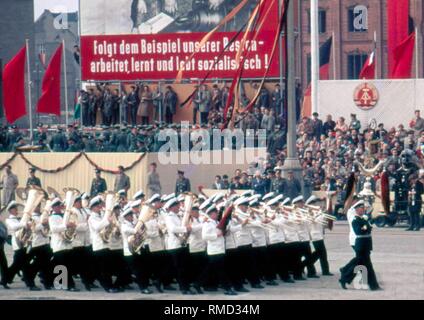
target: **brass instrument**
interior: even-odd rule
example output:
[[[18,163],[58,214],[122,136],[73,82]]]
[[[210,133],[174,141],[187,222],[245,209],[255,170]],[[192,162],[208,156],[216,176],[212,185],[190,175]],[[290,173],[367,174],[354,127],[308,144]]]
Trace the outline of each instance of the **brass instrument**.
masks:
[[[146,228],[145,223],[151,219],[156,211],[153,207],[147,205],[143,205],[139,216],[138,221],[135,227],[135,234],[130,236],[128,240],[129,249],[132,254],[137,254],[142,247],[146,239]]]
[[[190,217],[191,211],[194,201],[195,195],[191,193],[187,193],[185,197],[184,208],[184,213],[182,221],[182,226],[184,227],[188,227],[190,223]],[[181,241],[182,246],[186,246],[190,234],[188,231],[187,233],[179,234],[178,237]]]
[[[52,200],[48,199],[45,204],[44,208],[40,217],[41,224],[43,221],[47,220],[50,214],[51,208],[51,204]],[[42,230],[41,232],[45,238],[46,237],[49,235],[50,229],[48,224],[46,225],[44,225]]]
[[[23,212],[23,216],[21,222],[26,226],[18,231],[16,235],[16,239],[19,247],[22,248],[26,248],[30,244],[33,230],[34,230],[35,224],[31,217],[32,214],[44,197],[44,193],[39,189],[34,188],[29,190],[26,203]],[[28,223],[32,223],[30,227],[27,227]]]
[[[233,215],[242,219],[248,219],[248,220],[247,224],[251,224],[252,226],[252,219],[250,215],[250,213],[243,213],[239,211],[235,211],[237,212],[233,212]],[[277,231],[278,228],[272,225],[259,221],[260,226],[264,229],[266,229],[269,231]],[[253,208],[249,208],[250,211]]]
[[[49,198],[61,198],[61,196],[59,192],[57,191],[52,187],[48,186],[47,189],[47,191]]]
[[[113,211],[113,207],[116,200],[116,194],[113,192],[107,192],[105,198],[105,216],[108,220],[110,216],[111,218],[112,216],[112,222],[101,231],[100,232],[100,236],[104,243],[110,243],[110,242],[113,236],[117,239],[121,236],[120,231],[120,225],[118,220],[116,216]]]
[[[65,226],[72,222],[73,226],[68,228],[63,232],[62,237],[66,242],[71,243],[75,238],[77,233],[76,230],[76,226],[78,222],[78,214],[73,207],[75,200],[80,193],[77,189],[73,188],[64,188],[65,196],[65,207],[66,205],[64,217]]]

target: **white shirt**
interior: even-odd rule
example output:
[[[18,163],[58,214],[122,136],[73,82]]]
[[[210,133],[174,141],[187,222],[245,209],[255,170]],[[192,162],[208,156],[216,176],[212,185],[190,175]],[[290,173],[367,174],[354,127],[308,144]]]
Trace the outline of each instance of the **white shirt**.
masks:
[[[77,248],[86,246],[87,239],[86,241],[87,232],[89,229],[87,220],[88,218],[86,212],[82,209],[72,208],[73,211],[78,217],[76,229],[76,234],[75,238],[72,243],[73,248]]]
[[[130,250],[129,251],[128,238],[131,236],[135,234],[135,223],[132,223],[127,220],[123,220],[121,224],[121,230],[122,238],[123,242],[124,256],[132,256],[132,254]]]
[[[352,224],[356,214],[356,209],[354,208],[350,208],[347,213],[347,218],[349,225],[349,240],[350,246],[354,246],[356,241],[356,237],[357,237],[353,229]]]
[[[235,238],[235,233],[241,231],[242,227],[243,226],[234,219],[232,219],[227,226],[225,237],[225,241],[226,249],[236,249],[237,247],[236,241]]]
[[[287,243],[300,242],[299,237],[297,232],[296,223],[293,222],[284,217],[282,228],[285,235],[285,242]]]
[[[309,227],[310,235],[312,241],[319,241],[324,239],[324,230],[325,228],[323,224],[321,223],[326,222],[326,219],[321,215],[315,218],[315,222],[310,222],[308,226]]]
[[[242,230],[235,232],[235,239],[237,246],[237,247],[251,245],[253,240],[252,239],[251,231],[250,230],[248,226],[248,224],[244,225],[241,229]],[[236,213],[238,212],[242,212],[238,209],[236,209]]]
[[[251,234],[252,240],[252,247],[256,248],[258,247],[262,247],[266,246],[266,232],[260,222],[259,218],[255,217],[256,218],[251,218],[251,220],[247,226],[249,229]]]
[[[54,253],[58,252],[72,249],[72,244],[64,239],[62,235],[67,229],[64,221],[63,214],[59,214],[53,213],[49,218],[49,225],[51,233],[51,247]]]
[[[18,231],[25,227],[25,224],[21,222],[19,218],[15,216],[11,215],[5,220],[6,224],[8,231],[8,232],[12,237],[12,247],[14,251],[19,250],[20,248],[16,239],[16,234],[17,236]]]
[[[192,223],[191,225],[192,229],[188,238],[189,250],[190,253],[195,253],[202,252],[206,251],[207,243],[203,240],[202,235],[203,223],[198,219],[200,218],[193,218],[192,216]]]
[[[123,242],[122,235],[118,237],[112,234],[110,238],[110,242],[108,244],[109,249],[112,250],[122,250],[123,248]]]
[[[147,241],[146,239],[147,244],[149,247],[150,252],[155,252],[164,251],[165,249],[165,245],[164,240],[161,235],[158,220],[155,218],[150,220],[145,223],[146,229]]]
[[[218,231],[217,227],[218,223],[219,222],[211,220],[203,224],[202,232],[202,236],[203,240],[207,242],[207,254],[210,255],[214,255],[225,254],[225,238],[222,236],[218,236],[219,229]]]
[[[296,230],[298,234],[299,240],[299,241],[304,242],[308,242],[311,240],[308,226],[306,222],[302,221],[300,224],[296,224]]]
[[[170,212],[166,215],[165,220],[168,233],[167,244],[167,250],[171,250],[178,249],[182,247],[182,244],[180,238],[179,239],[178,234],[186,233],[187,232],[187,228],[182,226],[182,219],[176,214],[172,212]]]
[[[32,235],[31,247],[34,248],[40,247],[49,244],[50,240],[48,236],[44,236],[43,232],[44,228],[42,224],[41,218],[41,214],[39,213],[33,213],[31,217],[32,219],[35,223],[35,229]]]
[[[283,243],[286,241],[286,237],[284,231],[283,232],[284,223],[284,219],[285,218],[280,215],[276,215],[278,216],[273,220],[272,220],[270,224],[276,228],[270,229],[272,228],[270,228],[267,235],[268,235],[267,240],[268,238],[268,244],[274,244]]]
[[[102,216],[100,213],[91,212],[90,217],[88,220],[88,224],[90,229],[92,241],[93,251],[97,251],[101,250],[106,249],[108,248],[108,244],[104,242],[100,236],[100,232],[106,227],[110,224],[107,218]]]

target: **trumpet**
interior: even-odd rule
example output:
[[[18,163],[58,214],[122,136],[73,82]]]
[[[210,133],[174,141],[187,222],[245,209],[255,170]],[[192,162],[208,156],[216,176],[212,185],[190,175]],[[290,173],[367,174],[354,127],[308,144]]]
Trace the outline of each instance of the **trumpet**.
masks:
[[[248,220],[247,224],[253,225],[252,220],[252,219],[249,213],[245,213],[238,211],[237,211],[233,213],[233,214],[240,219]],[[278,229],[277,227],[260,221],[259,223],[260,225],[263,229],[267,229],[269,231],[277,231]],[[252,209],[251,207],[250,209]]]

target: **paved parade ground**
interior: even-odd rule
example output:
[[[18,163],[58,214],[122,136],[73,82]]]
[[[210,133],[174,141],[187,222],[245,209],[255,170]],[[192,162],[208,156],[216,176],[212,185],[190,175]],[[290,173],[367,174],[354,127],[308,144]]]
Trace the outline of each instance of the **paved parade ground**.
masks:
[[[379,229],[375,227],[373,232],[374,250],[372,258],[379,282],[385,291],[373,292],[353,289],[345,290],[341,289],[338,282],[339,274],[339,268],[348,262],[353,257],[353,252],[348,243],[348,227],[346,222],[338,222],[332,232],[327,234],[326,242],[331,270],[336,276],[316,279],[288,284],[281,283],[276,287],[268,287],[263,290],[256,290],[252,289],[250,293],[242,294],[230,298],[234,299],[265,300],[276,300],[281,299],[294,300],[305,299],[309,300],[350,299],[354,300],[363,299],[391,299],[395,300],[404,299],[424,299],[424,232],[406,232],[404,227]],[[0,300],[11,299],[51,300],[64,299],[103,300],[107,299],[130,300],[149,300],[162,299],[177,300],[188,299],[217,300],[229,298],[222,293],[218,293],[190,296],[169,293],[161,294],[143,295],[134,290],[116,294],[108,294],[99,289],[89,292],[83,290],[77,293],[71,293],[59,291],[52,291],[30,292],[26,290],[22,282],[18,281],[12,284],[12,290],[6,290],[0,289]],[[320,272],[319,262],[316,269]],[[76,282],[80,289],[83,286]]]

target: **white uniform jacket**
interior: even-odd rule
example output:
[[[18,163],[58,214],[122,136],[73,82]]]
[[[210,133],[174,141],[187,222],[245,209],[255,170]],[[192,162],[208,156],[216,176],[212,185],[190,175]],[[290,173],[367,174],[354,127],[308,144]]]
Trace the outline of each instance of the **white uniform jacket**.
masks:
[[[210,255],[214,255],[225,254],[225,238],[222,236],[218,236],[219,229],[218,231],[217,227],[218,223],[219,222],[211,220],[205,223],[204,224],[202,230],[202,236],[203,240],[207,242],[207,254]]]

